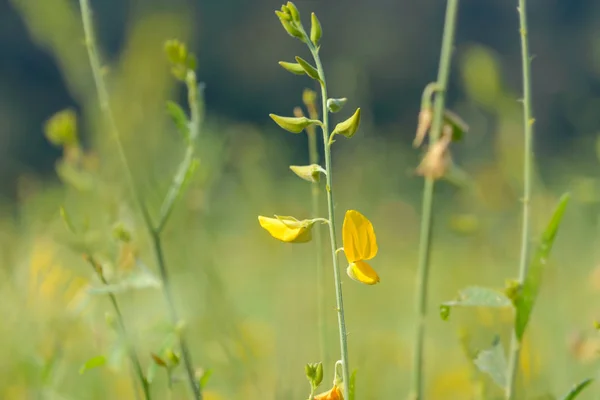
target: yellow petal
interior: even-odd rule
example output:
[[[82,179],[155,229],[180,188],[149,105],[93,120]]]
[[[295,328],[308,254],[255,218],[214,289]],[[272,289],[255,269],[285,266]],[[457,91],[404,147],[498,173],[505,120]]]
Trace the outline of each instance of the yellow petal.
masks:
[[[314,400],[344,400],[342,392],[340,388],[336,385],[333,388],[328,391],[319,394],[314,396]]]
[[[275,238],[284,242],[295,243],[302,243],[309,242],[312,238],[312,221],[299,221],[292,217],[288,217],[270,218],[259,215],[258,219],[261,226],[271,234]]]
[[[374,231],[372,224],[366,217],[356,210],[347,210],[342,229],[344,251],[349,262],[352,263],[361,260],[368,260],[372,258],[377,254],[378,248]]]
[[[373,268],[367,263],[363,261],[359,261],[352,263],[348,266],[347,271],[348,276],[354,280],[368,285],[372,285],[377,284],[380,280],[379,276]]]

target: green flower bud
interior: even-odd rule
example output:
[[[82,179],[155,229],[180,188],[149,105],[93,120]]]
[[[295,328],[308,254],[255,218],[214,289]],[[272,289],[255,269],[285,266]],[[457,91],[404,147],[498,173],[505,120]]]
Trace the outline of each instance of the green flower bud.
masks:
[[[288,1],[286,5],[287,9],[288,9],[293,21],[299,24],[301,23],[300,15],[299,11],[296,6],[292,2]]]
[[[318,70],[305,60],[298,56],[294,57],[298,63],[304,70],[308,76],[316,80],[320,80],[320,78]]]
[[[332,135],[339,134],[344,136],[350,139],[356,132],[360,124],[360,108],[357,108],[356,112],[352,116],[346,120],[342,122],[337,124],[332,133]]]
[[[292,63],[280,61],[279,64],[281,66],[288,71],[294,74],[299,75],[303,75],[306,73],[304,69],[300,64],[296,63]]]
[[[339,112],[347,102],[347,98],[329,98],[327,101],[327,107],[330,112],[335,113]]]
[[[297,176],[307,181],[312,182],[319,182],[321,173],[326,174],[326,172],[320,165],[316,164],[310,164],[312,165],[302,166],[291,165],[290,168]]]
[[[305,117],[284,117],[273,114],[268,115],[282,128],[292,133],[299,133],[303,131],[307,126],[315,124],[321,124],[321,121],[309,119]]]
[[[314,11],[311,15],[311,27],[310,38],[312,42],[315,46],[318,46],[318,43],[322,36],[322,28],[320,23]]]

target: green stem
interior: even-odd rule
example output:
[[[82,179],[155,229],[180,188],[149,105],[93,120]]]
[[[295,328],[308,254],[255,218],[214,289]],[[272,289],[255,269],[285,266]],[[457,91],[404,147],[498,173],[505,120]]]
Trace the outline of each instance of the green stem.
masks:
[[[527,26],[526,7],[526,0],[518,0],[520,21],[521,53],[522,59],[523,111],[524,137],[524,167],[523,171],[524,187],[522,215],[522,227],[520,261],[519,272],[519,280],[521,283],[525,280],[528,270],[528,256],[530,232],[530,202],[532,186],[533,151],[533,128],[531,84],[531,73]],[[511,342],[510,355],[508,369],[508,384],[506,390],[505,396],[507,400],[513,400],[515,397],[515,386],[520,356],[521,344],[513,330]]]
[[[411,399],[418,400],[423,400],[424,350],[424,342],[426,327],[429,269],[430,265],[432,217],[434,186],[435,180],[426,176],[423,194],[421,228],[419,249],[418,278],[416,298],[417,318],[415,337],[414,362]],[[430,145],[435,143],[440,137],[445,106],[445,94],[449,77],[459,0],[448,0],[446,12],[437,82],[433,121],[430,136]]]
[[[176,326],[180,321],[175,304],[167,268],[162,247],[161,237],[159,232],[155,231],[152,234],[153,246],[155,250],[162,282],[164,295],[166,300],[169,316],[172,324]],[[189,384],[195,399],[200,400],[202,399],[201,389],[195,376],[195,371],[190,351],[185,338],[184,332],[178,332],[178,336],[179,344],[181,349],[187,376]]]
[[[134,179],[128,162],[117,126],[110,105],[108,93],[102,75],[102,70],[96,42],[95,33],[92,20],[92,11],[88,0],[79,0],[85,37],[85,41],[88,53],[91,68],[97,92],[99,104],[101,110],[108,123],[108,127],[116,143],[118,153],[124,168],[124,172],[133,196],[139,207],[143,215],[144,222],[148,230],[152,230],[153,224],[148,209],[143,201]]]
[[[122,144],[121,139],[110,105],[108,93],[102,76],[100,63],[92,20],[92,11],[88,0],[79,0],[88,54],[101,109],[107,121],[111,132],[115,140],[120,158],[123,165],[126,178],[133,195],[141,211],[146,228],[152,238],[155,255],[159,268],[163,286],[163,292],[171,320],[174,326],[179,323],[163,253],[160,233],[166,222],[174,204],[182,189],[184,179],[179,180],[175,178],[165,202],[161,208],[160,224],[155,228],[147,208],[141,196],[134,179]],[[202,400],[201,390],[196,379],[190,353],[183,334],[178,335],[190,387],[196,400]],[[197,102],[189,101],[192,109],[192,130],[188,147],[188,153],[194,139],[197,135],[200,115]],[[195,75],[189,74],[186,80],[190,97],[196,98],[196,87],[191,89],[190,81],[192,76],[195,84]],[[191,163],[192,156],[188,159],[187,154],[183,162]]]
[[[140,361],[134,347],[131,342],[127,333],[125,322],[121,311],[114,293],[109,292],[108,295],[112,306],[115,312],[120,336],[125,341],[131,363],[133,367],[135,374],[141,383],[145,398],[145,399],[150,400],[151,398],[149,383],[145,377]],[[103,285],[108,286],[109,284],[102,271],[100,266],[94,258],[88,252],[87,258],[92,267],[101,281]],[[138,392],[136,387],[136,397]]]
[[[321,82],[321,93],[323,120],[322,128],[325,160],[325,168],[327,172],[326,181],[326,188],[328,207],[330,240],[336,291],[336,304],[338,320],[339,335],[343,376],[344,398],[349,398],[349,379],[350,379],[348,358],[347,339],[344,310],[341,277],[337,253],[337,238],[335,228],[335,217],[332,184],[332,172],[331,151],[329,143],[329,127],[327,101],[327,88],[324,71],[318,51],[305,33],[307,43],[315,61]]]
[[[326,327],[325,306],[325,294],[323,274],[324,273],[323,262],[323,247],[321,229],[317,228],[314,232],[314,237],[316,244],[316,273],[318,313],[319,345],[319,352],[324,365],[328,365],[328,354],[326,346],[327,331]],[[309,150],[309,164],[319,164],[319,155],[316,132],[312,124],[307,130]],[[312,214],[313,218],[317,218],[320,214],[320,191],[319,182],[313,182],[311,186]],[[317,119],[319,115],[310,115],[310,119]]]

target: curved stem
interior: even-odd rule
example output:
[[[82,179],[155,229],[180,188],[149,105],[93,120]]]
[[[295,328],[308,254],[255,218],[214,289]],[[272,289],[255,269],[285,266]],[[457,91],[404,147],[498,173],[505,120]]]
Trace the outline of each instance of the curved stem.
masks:
[[[528,264],[528,257],[530,230],[530,202],[532,182],[533,154],[533,128],[531,84],[531,71],[527,29],[526,6],[526,0],[519,0],[519,5],[518,9],[520,20],[521,53],[522,57],[523,100],[524,148],[524,169],[523,171],[524,187],[522,217],[522,227],[520,261],[519,272],[519,280],[522,284],[527,274]],[[508,384],[506,390],[506,400],[512,400],[515,398],[515,386],[520,356],[521,344],[513,330],[507,376],[508,378]]]
[[[411,399],[418,400],[423,400],[424,350],[424,342],[426,327],[429,270],[430,264],[432,217],[434,186],[434,179],[426,176],[422,204],[422,214],[419,249],[418,277],[416,298],[417,316],[418,320],[416,326],[413,374]],[[445,106],[445,94],[448,82],[459,0],[448,0],[446,12],[442,44],[436,89],[433,121],[430,136],[431,144],[435,143],[440,137]]]
[[[322,118],[323,122],[322,126],[325,164],[325,168],[327,172],[326,179],[326,189],[328,208],[329,222],[329,232],[336,290],[336,304],[338,320],[340,346],[343,376],[344,398],[349,398],[349,379],[350,379],[348,358],[347,339],[344,310],[341,277],[337,251],[337,238],[335,228],[335,216],[332,185],[332,172],[331,151],[329,143],[329,123],[327,103],[327,86],[324,71],[320,57],[316,48],[307,37],[306,41],[315,61],[321,81],[321,96],[323,112]]]

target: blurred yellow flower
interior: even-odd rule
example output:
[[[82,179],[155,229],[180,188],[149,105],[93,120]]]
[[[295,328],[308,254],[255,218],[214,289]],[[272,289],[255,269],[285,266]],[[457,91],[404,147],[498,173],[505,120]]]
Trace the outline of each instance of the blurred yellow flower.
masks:
[[[259,215],[258,219],[261,226],[271,234],[275,238],[284,242],[293,243],[304,243],[309,242],[312,238],[312,227],[315,221],[313,220],[304,220],[300,221],[293,217],[289,216],[276,216],[276,218],[270,218]]]
[[[334,384],[333,388],[326,392],[324,392],[314,396],[314,400],[344,400],[342,392],[338,386]]]
[[[347,210],[343,224],[342,235],[344,252],[349,263],[347,270],[347,274],[352,279],[365,284],[372,285],[380,281],[378,274],[365,260],[370,260],[376,256],[378,249],[376,238],[372,224],[366,217],[356,210]]]

